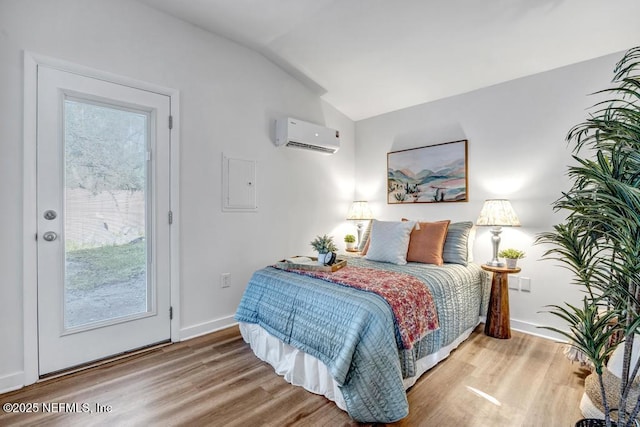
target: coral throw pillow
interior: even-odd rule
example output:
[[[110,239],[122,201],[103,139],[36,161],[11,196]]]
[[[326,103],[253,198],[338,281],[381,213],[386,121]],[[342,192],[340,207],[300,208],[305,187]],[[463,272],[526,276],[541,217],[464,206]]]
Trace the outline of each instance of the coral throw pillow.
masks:
[[[409,245],[406,259],[409,262],[415,262],[438,265],[443,265],[443,251],[450,220],[434,222],[419,222],[419,230],[417,227],[411,232]]]

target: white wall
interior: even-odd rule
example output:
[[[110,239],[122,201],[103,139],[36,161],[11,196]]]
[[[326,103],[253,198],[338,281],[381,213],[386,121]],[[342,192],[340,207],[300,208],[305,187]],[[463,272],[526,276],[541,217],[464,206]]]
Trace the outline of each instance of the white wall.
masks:
[[[309,241],[318,233],[332,233],[338,238],[349,228],[344,218],[353,198],[354,178],[354,123],[257,53],[132,1],[118,0],[0,0],[0,114],[3,119],[0,128],[0,192],[3,202],[0,248],[0,391],[21,385],[23,372],[22,279],[22,190],[23,54],[25,50],[128,77],[179,90],[181,115],[180,152],[180,205],[181,337],[185,338],[230,324],[245,285],[254,270],[287,255],[310,253]],[[277,149],[273,144],[273,120],[280,116],[292,116],[340,129],[343,147],[333,157],[292,149]],[[223,152],[231,156],[252,159],[258,161],[257,182],[259,211],[255,213],[223,213],[221,209],[221,160]],[[220,273],[231,273],[231,288],[220,289]]]
[[[569,128],[586,117],[584,109],[594,101],[585,95],[606,86],[618,54],[358,122],[354,124],[282,71],[256,53],[130,0],[0,0],[0,148],[0,192],[3,202],[0,253],[0,391],[21,385],[23,368],[22,283],[22,192],[23,50],[30,51],[179,90],[181,114],[180,214],[181,240],[181,336],[188,337],[229,324],[251,271],[286,255],[311,253],[308,243],[316,234],[329,233],[339,237],[354,228],[344,221],[357,179],[356,197],[369,200],[378,219],[396,218],[475,220],[484,198],[510,197],[524,227],[504,230],[502,247],[515,246],[525,249],[529,255],[522,263],[523,276],[532,278],[532,293],[510,292],[513,326],[536,332],[535,325],[549,323],[553,320],[538,313],[544,305],[578,298],[568,284],[569,276],[550,262],[538,261],[544,248],[531,246],[535,235],[561,220],[549,207],[567,185],[564,171],[570,157],[563,139]],[[454,140],[469,139],[470,202],[441,205],[386,205],[386,152]],[[309,152],[274,148],[272,142],[273,118],[289,115],[341,129],[342,149],[333,157]],[[221,208],[221,153],[258,160],[258,213],[222,213]],[[480,229],[474,249],[479,262],[491,257],[488,231]],[[231,272],[232,288],[219,289],[220,273]]]
[[[563,216],[552,211],[551,205],[570,184],[564,172],[571,158],[564,138],[571,127],[588,118],[584,109],[596,103],[597,99],[586,95],[609,86],[615,62],[622,57],[620,53],[486,88],[458,96],[386,114],[356,123],[356,197],[370,200],[376,218],[395,221],[402,217],[425,220],[476,220],[484,200],[490,198],[509,198],[523,225],[519,228],[503,228],[501,248],[514,247],[525,250],[528,257],[520,261],[521,276],[531,278],[532,292],[510,291],[512,327],[538,334],[550,335],[547,330],[537,329],[536,325],[559,325],[555,317],[542,312],[545,305],[578,300],[580,293],[569,283],[570,275],[553,261],[540,261],[545,246],[532,244],[538,233],[551,230],[552,225],[562,222]],[[387,152],[452,141],[468,139],[469,203],[388,205],[386,201],[386,164]],[[478,229],[474,252],[476,261],[481,263],[491,259],[490,231],[484,227]],[[471,63],[467,72],[474,72]]]

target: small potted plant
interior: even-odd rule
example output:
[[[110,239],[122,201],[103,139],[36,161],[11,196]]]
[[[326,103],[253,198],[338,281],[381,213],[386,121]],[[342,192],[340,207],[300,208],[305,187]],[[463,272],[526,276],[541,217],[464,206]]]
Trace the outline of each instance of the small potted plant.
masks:
[[[327,254],[337,251],[338,249],[333,241],[333,237],[326,234],[322,236],[318,236],[312,241],[310,243],[314,250],[318,252],[318,264],[324,265]]]
[[[355,244],[356,240],[355,236],[351,234],[347,234],[344,238],[344,242],[346,243],[346,250],[349,251],[354,251],[355,249]]]
[[[498,253],[498,257],[505,258],[507,268],[511,269],[516,268],[518,259],[524,258],[527,255],[523,251],[512,248],[502,250]]]

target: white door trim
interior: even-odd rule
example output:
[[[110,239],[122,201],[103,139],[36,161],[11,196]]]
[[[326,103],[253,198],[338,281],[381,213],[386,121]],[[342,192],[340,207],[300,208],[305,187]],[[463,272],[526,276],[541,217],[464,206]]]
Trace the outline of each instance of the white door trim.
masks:
[[[173,308],[173,318],[171,322],[171,340],[176,343],[180,338],[179,228],[179,116],[179,91],[120,76],[26,51],[24,51],[24,73],[23,174],[23,305],[24,373],[23,386],[34,383],[39,380],[38,357],[37,283],[37,246],[35,238],[37,233],[36,176],[37,82],[37,71],[39,64],[65,71],[154,92],[168,96],[170,100],[173,125],[171,132],[170,208],[173,213],[173,223],[170,229],[171,276],[170,281],[171,304]]]

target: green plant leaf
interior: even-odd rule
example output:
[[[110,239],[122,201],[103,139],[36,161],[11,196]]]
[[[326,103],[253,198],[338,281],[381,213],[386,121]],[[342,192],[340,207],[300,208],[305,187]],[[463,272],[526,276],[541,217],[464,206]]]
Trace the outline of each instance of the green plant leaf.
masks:
[[[624,372],[629,372],[630,337],[640,332],[640,46],[627,51],[614,70],[613,86],[596,92],[608,98],[595,104],[586,120],[570,129],[566,139],[571,148],[574,164],[566,170],[572,184],[553,204],[553,209],[566,215],[565,222],[537,236],[536,243],[548,245],[542,258],[556,261],[573,273],[572,282],[586,292],[581,307],[570,304],[550,306],[549,312],[567,324],[568,330],[552,327],[544,327],[567,338],[572,346],[584,353],[594,365],[599,375],[602,394],[604,390],[601,375],[604,364],[618,344],[615,338],[621,334],[625,336]],[[630,425],[640,410],[639,399],[631,416],[625,410],[619,411],[619,425]],[[623,381],[621,393],[624,399],[628,394],[631,381]],[[611,419],[606,398],[603,393],[606,420]]]

